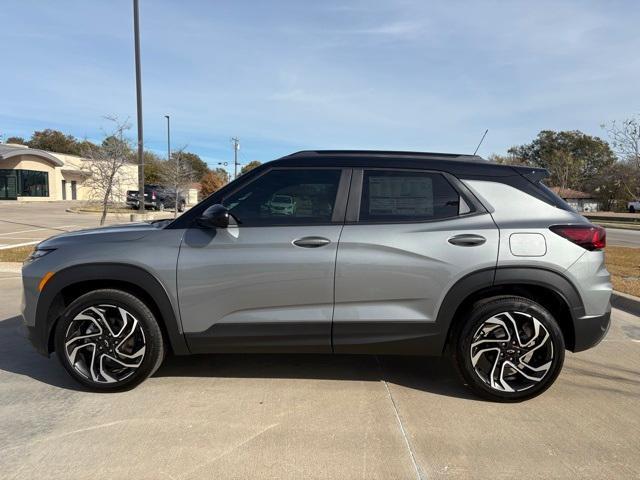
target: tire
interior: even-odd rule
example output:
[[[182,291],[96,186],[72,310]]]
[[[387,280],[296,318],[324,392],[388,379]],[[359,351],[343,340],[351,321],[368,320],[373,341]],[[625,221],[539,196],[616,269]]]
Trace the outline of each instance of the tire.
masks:
[[[629,213],[635,213],[635,207],[633,206],[629,206],[628,211],[629,209]]]
[[[181,213],[185,211],[185,204],[186,203],[182,202],[179,204],[178,211],[179,212]]]
[[[502,296],[483,300],[475,304],[468,314],[468,320],[460,326],[454,338],[455,346],[453,350],[454,361],[461,376],[467,386],[478,395],[490,400],[500,402],[518,402],[535,397],[550,387],[559,375],[564,361],[565,345],[562,333],[556,321],[549,311],[539,304],[524,297]],[[515,324],[518,329],[518,333],[513,329]]]
[[[164,359],[166,348],[161,330],[156,319],[150,309],[136,297],[126,292],[113,289],[100,289],[84,294],[72,302],[65,310],[56,325],[54,342],[57,355],[63,366],[72,377],[89,390],[106,392],[127,390],[136,386],[154,373],[159,367]]]

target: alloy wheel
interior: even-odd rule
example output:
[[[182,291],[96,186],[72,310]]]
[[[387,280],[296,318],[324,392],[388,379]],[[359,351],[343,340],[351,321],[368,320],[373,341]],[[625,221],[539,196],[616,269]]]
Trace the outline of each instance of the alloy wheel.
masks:
[[[554,356],[553,343],[549,331],[538,319],[526,313],[515,311],[497,313],[484,321],[474,333],[470,348],[471,363],[476,375],[487,385],[493,389],[503,392],[520,392],[531,388],[543,380],[551,369]]]
[[[114,383],[122,381],[130,377],[141,365],[145,356],[146,346],[145,335],[140,322],[132,313],[122,307],[108,304],[98,304],[84,309],[74,317],[67,327],[64,342],[64,352],[69,363],[77,372],[86,378],[98,383]]]

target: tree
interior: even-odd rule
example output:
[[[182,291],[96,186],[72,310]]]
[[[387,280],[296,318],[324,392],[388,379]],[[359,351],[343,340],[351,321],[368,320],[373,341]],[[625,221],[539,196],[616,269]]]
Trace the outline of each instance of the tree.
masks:
[[[615,121],[611,123],[608,127],[604,126],[609,134],[613,148],[621,159],[633,164],[640,170],[640,117],[632,117],[619,123]]]
[[[188,152],[183,149],[180,152],[181,161],[188,165],[193,173],[194,174],[194,178],[199,179],[208,173],[209,169],[206,163],[196,154]],[[178,152],[173,152],[172,155],[173,156]]]
[[[223,168],[219,168],[219,167],[214,170],[215,174],[216,173],[223,179],[224,183],[225,184],[229,183],[229,173]]]
[[[75,137],[63,133],[57,130],[46,129],[41,131],[35,131],[27,144],[29,147],[58,153],[78,155],[80,154],[80,147]]]
[[[597,178],[603,170],[615,163],[616,158],[608,143],[600,138],[588,135],[578,131],[556,131],[542,130],[531,143],[510,148],[507,152],[513,157],[512,161],[520,164],[545,168],[550,172],[549,184],[563,188],[569,188],[583,190]]]
[[[145,184],[159,184],[161,181],[163,164],[164,162],[159,156],[152,152],[145,150],[143,154],[144,167],[145,179]]]
[[[104,224],[106,217],[108,206],[118,196],[122,195],[122,185],[126,179],[122,170],[125,165],[133,162],[134,158],[130,140],[125,136],[125,132],[131,127],[127,122],[120,122],[114,117],[106,118],[114,123],[114,127],[110,134],[106,134],[101,146],[87,145],[85,151],[80,153],[90,161],[83,162],[82,169],[87,179],[85,183],[90,190],[90,196],[101,202],[102,211],[100,225]]]
[[[488,156],[488,161],[496,163],[506,165],[523,165],[523,159],[519,158],[512,154],[505,155],[501,155],[493,153]]]
[[[26,145],[24,138],[20,137],[8,137],[6,141],[7,144],[15,144]]]
[[[207,197],[221,188],[227,183],[228,178],[228,174],[223,170],[224,174],[219,171],[223,169],[217,169],[214,171],[210,171],[202,178],[200,182],[201,186],[201,194],[203,197]]]
[[[188,154],[183,156],[184,152],[183,148],[173,152],[170,159],[163,162],[159,171],[160,181],[159,183],[172,193],[175,199],[174,218],[177,217],[177,213],[180,196],[189,189],[191,183],[193,183],[195,178],[195,173],[192,167],[192,160],[189,156],[194,154]]]
[[[261,161],[254,160],[243,166],[240,173],[242,175],[257,167],[261,165]]]
[[[640,170],[631,162],[626,160],[616,162],[604,170],[593,185],[591,189],[600,203],[602,210],[619,210],[626,211],[626,201],[637,198],[637,192],[640,192]]]

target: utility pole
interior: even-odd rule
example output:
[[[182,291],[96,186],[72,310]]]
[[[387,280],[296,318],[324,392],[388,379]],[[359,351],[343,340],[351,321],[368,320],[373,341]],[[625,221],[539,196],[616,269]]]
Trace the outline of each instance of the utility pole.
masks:
[[[239,140],[238,138],[234,137],[231,140],[233,144],[234,154],[234,179],[236,179],[238,175],[237,171],[238,163],[237,157],[237,153],[240,147]]]
[[[139,179],[138,184],[139,211],[144,212],[145,208],[144,193],[144,176],[143,133],[142,104],[141,81],[140,46],[139,33],[139,15],[138,0],[133,0],[134,18],[134,32],[135,54],[136,87],[137,107],[137,120],[138,172]]]

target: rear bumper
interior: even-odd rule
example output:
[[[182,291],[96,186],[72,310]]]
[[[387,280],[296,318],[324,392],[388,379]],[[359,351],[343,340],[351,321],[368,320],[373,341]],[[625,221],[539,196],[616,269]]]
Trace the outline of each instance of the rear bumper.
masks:
[[[574,324],[575,344],[572,350],[578,352],[586,350],[596,346],[606,335],[609,329],[611,312],[609,307],[608,311],[602,315],[592,316],[585,316],[575,319]]]

